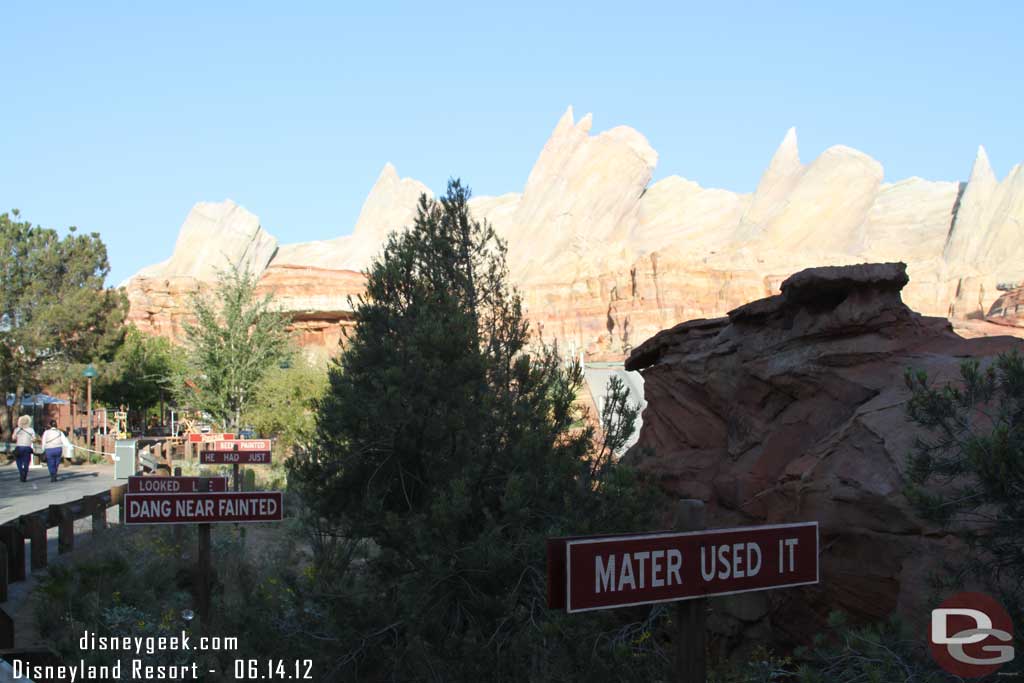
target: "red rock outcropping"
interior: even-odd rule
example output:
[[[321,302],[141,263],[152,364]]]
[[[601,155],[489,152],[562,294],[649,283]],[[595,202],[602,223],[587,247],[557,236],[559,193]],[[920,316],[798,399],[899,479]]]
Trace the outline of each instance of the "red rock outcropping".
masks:
[[[351,297],[356,297],[364,291],[365,276],[358,272],[303,266],[273,265],[263,270],[257,284],[257,295],[271,294],[275,306],[290,319],[289,327],[297,344],[309,354],[334,354],[346,328],[353,324]],[[188,277],[153,276],[135,276],[127,292],[130,304],[127,320],[145,332],[166,337],[177,343],[185,343],[185,322],[195,322],[189,301],[191,293],[208,291],[213,283]]]
[[[822,582],[818,587],[730,597],[730,619],[718,614],[718,628],[732,635],[781,636],[803,641],[831,608],[868,617],[880,617],[894,611],[919,616],[928,596],[927,575],[955,542],[916,518],[903,494],[905,470],[916,432],[904,415],[909,392],[903,378],[906,367],[921,368],[938,381],[955,380],[964,357],[988,359],[1010,349],[1024,349],[1024,342],[1007,336],[965,340],[954,333],[948,319],[919,316],[901,301],[901,291],[908,281],[904,263],[808,268],[783,281],[780,295],[760,299],[729,312],[728,317],[688,321],[662,332],[635,348],[625,367],[643,372],[647,403],[640,440],[629,456],[643,469],[656,474],[672,495],[704,499],[709,507],[709,527],[812,520],[821,522]]]

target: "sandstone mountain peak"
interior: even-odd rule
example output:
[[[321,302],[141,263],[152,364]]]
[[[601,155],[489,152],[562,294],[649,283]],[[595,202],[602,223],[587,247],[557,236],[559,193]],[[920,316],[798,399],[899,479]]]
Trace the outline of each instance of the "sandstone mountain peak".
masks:
[[[1006,279],[1015,279],[1024,273],[1024,224],[1021,218],[1024,207],[1024,177],[1018,163],[1000,183],[992,170],[984,147],[979,146],[969,179],[960,199],[944,251],[944,257],[948,263],[954,264],[962,270],[983,270]]]
[[[761,228],[781,207],[785,197],[791,192],[799,179],[803,175],[805,168],[800,162],[796,127],[791,127],[776,150],[760,180],[752,201],[743,217],[735,238],[742,241],[754,238],[759,232]]]
[[[396,182],[400,180],[397,170],[391,162],[386,162],[380,173],[376,182],[378,184],[385,182]]]
[[[181,227],[174,252],[170,259],[158,268],[149,272],[150,276],[182,276],[194,278],[198,281],[211,281],[216,279],[218,272],[234,266],[240,269],[247,269],[257,274],[261,273],[277,252],[277,240],[262,228],[257,216],[229,199],[222,202],[199,202],[192,208]]]
[[[422,194],[432,197],[432,192],[422,183],[410,178],[401,178],[393,165],[387,162],[364,203],[353,231],[353,237],[375,240],[374,250],[383,242],[389,232],[406,228],[411,224],[416,203]]]
[[[790,127],[787,131],[782,141],[774,154],[769,166],[800,166],[799,148],[797,132],[795,127]]]
[[[659,156],[641,132],[624,125],[593,134],[590,114],[576,122],[571,105],[562,114],[519,192],[472,198],[470,206],[476,218],[489,221],[508,243],[510,275],[523,294],[531,318],[563,345],[618,358],[647,336],[682,319],[721,316],[747,302],[778,294],[785,278],[810,266],[842,266],[866,262],[906,262],[910,281],[901,294],[913,308],[929,314],[948,315],[966,330],[968,317],[982,326],[999,293],[997,283],[1024,281],[1024,171],[1018,166],[1001,182],[996,181],[984,149],[980,147],[967,183],[910,178],[883,185],[883,166],[870,155],[838,144],[807,163],[801,162],[796,129],[786,131],[752,195],[707,187],[673,174],[652,183]],[[331,279],[325,272],[358,274],[379,252],[389,232],[411,225],[420,195],[433,196],[424,183],[402,177],[391,163],[384,165],[368,194],[351,233],[331,240],[281,246],[262,229],[257,218],[232,202],[198,205],[183,225],[175,252],[168,261],[143,269],[128,285],[129,297],[150,321],[162,315],[154,301],[165,301],[169,295],[150,291],[156,278],[208,279],[227,263],[248,265],[268,282],[286,283],[292,301],[315,307],[302,314],[309,321],[326,311],[349,310],[339,292],[317,290]],[[338,275],[348,296],[354,281]],[[309,292],[298,283],[307,276]],[[323,324],[338,325],[336,316]]]
[[[576,125],[576,129],[581,132],[585,133],[589,133],[592,127],[593,122],[593,118],[591,113],[587,113]]]
[[[979,182],[996,181],[996,177],[991,165],[986,151],[983,145],[979,145],[971,172],[969,182]]]
[[[551,137],[555,137],[565,133],[575,128],[573,105],[569,105],[564,113],[559,119],[552,133]]]

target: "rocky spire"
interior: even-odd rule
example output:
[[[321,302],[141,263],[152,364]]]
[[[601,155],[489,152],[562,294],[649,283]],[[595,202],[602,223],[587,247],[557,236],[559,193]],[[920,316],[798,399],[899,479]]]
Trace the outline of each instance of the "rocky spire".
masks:
[[[563,135],[575,127],[573,106],[569,105],[557,123],[552,133],[551,137],[554,138]]]
[[[147,273],[168,276],[188,276],[200,281],[212,281],[216,279],[218,272],[232,266],[249,271],[258,277],[264,270],[277,251],[277,240],[262,228],[258,217],[231,200],[220,202],[200,202],[194,205],[180,229],[174,252],[169,260],[160,267],[159,272]]]
[[[999,277],[1015,280],[1024,279],[1024,195],[1024,166],[1017,164],[997,187],[989,202],[989,207],[985,213],[985,229],[979,242],[976,266],[986,272],[992,273]]]
[[[792,126],[786,133],[762,176],[750,205],[741,221],[737,236],[740,240],[753,238],[783,202],[784,197],[792,190],[803,173],[804,168],[800,161],[796,129]]]
[[[423,184],[411,178],[401,179],[394,165],[388,162],[384,166],[363,205],[352,234],[361,242],[365,241],[371,252],[375,252],[382,244],[390,232],[408,227],[415,215],[415,209],[420,195],[425,194],[429,197],[433,196],[430,190]]]
[[[979,145],[969,179],[958,204],[944,250],[944,257],[947,263],[956,264],[973,263],[979,255],[991,215],[993,197],[999,185],[983,146]]]

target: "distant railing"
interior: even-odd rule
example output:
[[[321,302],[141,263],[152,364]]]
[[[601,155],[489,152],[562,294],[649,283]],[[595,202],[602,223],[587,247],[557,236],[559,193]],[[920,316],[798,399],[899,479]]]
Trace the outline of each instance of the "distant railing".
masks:
[[[114,435],[94,434],[92,446],[88,444],[86,438],[72,435],[69,440],[75,448],[76,452],[75,458],[89,460],[90,455],[100,455],[108,457],[112,457],[115,451],[116,439]],[[4,455],[8,458],[13,457],[15,444],[0,439],[0,455]],[[33,455],[41,462],[46,462],[43,458],[43,447],[36,443],[33,447]]]
[[[73,436],[69,439],[80,454],[87,460],[93,455],[100,454],[110,457],[115,453],[116,438],[114,434],[103,434],[95,433],[93,436],[93,444],[89,445],[85,437]],[[87,449],[83,453],[82,449]],[[76,458],[79,457],[76,453]]]

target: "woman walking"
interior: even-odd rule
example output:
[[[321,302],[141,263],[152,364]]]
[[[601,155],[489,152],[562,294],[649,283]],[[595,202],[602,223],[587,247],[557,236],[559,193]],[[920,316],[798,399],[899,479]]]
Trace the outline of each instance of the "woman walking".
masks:
[[[18,425],[12,436],[15,443],[15,457],[21,483],[26,482],[33,453],[32,444],[39,440],[31,426],[32,418],[26,414],[18,418]]]
[[[50,475],[51,482],[57,482],[57,472],[63,456],[64,444],[64,434],[59,429],[55,420],[50,420],[50,428],[45,431],[42,436],[42,442]]]

